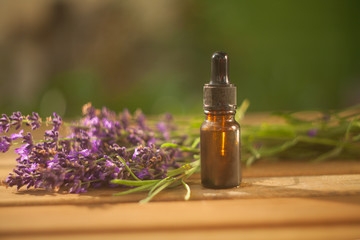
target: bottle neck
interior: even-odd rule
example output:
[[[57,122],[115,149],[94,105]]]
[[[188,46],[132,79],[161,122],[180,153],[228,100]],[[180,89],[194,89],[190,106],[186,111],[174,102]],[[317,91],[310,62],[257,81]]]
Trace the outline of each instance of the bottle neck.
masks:
[[[204,110],[204,112],[206,116],[206,120],[209,121],[235,121],[235,115],[236,111],[234,110],[221,110],[223,111],[217,110]]]

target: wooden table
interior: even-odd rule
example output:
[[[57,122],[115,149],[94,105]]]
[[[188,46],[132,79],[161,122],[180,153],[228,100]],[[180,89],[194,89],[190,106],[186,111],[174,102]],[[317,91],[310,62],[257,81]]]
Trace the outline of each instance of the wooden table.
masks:
[[[242,187],[228,190],[212,190],[201,187],[198,174],[191,178],[189,182],[192,190],[191,201],[183,201],[185,190],[181,187],[165,191],[156,197],[152,203],[140,204],[136,202],[145,197],[145,193],[116,197],[111,196],[120,189],[109,188],[91,191],[83,194],[69,194],[51,193],[40,190],[18,191],[14,188],[0,187],[0,239],[121,239],[248,239],[360,239],[360,161],[342,161],[338,160],[321,163],[317,163],[285,161],[281,162],[259,162],[248,168],[243,169],[243,182]],[[15,164],[15,156],[12,152],[0,155],[0,178],[4,180]]]

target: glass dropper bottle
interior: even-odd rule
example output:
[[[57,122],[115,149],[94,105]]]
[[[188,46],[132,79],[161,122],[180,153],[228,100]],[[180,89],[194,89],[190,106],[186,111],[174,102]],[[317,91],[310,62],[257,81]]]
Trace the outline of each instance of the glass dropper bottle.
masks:
[[[223,52],[216,52],[212,55],[211,64],[211,79],[209,83],[204,85],[204,93],[203,106],[206,117],[200,129],[201,161],[201,182],[204,187],[213,188],[232,188],[240,185],[241,181],[241,163],[240,159],[241,155],[240,150],[241,145],[240,140],[240,125],[235,121],[236,105],[236,85],[229,83],[228,70],[228,55]]]

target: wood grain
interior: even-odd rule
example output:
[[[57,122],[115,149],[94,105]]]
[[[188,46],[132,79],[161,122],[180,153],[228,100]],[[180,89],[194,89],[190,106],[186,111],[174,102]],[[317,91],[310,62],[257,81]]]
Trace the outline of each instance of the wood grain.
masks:
[[[312,226],[319,225],[360,224],[360,196],[349,196],[345,198],[339,197],[299,198],[259,199],[247,199],[207,201],[173,202],[156,202],[143,205],[131,203],[73,206],[69,205],[55,206],[9,207],[1,209],[1,215],[0,234],[4,236],[17,235],[33,235],[41,233],[54,234],[68,233],[105,231],[116,232],[159,231],[166,229],[171,230],[211,229],[215,228],[220,229],[238,228]]]

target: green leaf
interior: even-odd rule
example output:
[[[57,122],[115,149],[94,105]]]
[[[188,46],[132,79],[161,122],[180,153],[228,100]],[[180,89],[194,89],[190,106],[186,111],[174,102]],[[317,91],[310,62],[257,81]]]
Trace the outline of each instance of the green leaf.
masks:
[[[293,138],[297,135],[296,134],[295,128],[289,125],[273,125],[265,123],[263,123],[258,130],[254,135],[254,136],[259,137],[270,137],[274,138],[275,137],[280,137]]]
[[[148,203],[146,202],[152,201],[150,200],[154,197],[164,189],[168,187],[170,185],[176,180],[174,179],[172,180],[167,182],[158,188],[154,191],[146,198],[140,201],[141,204]]]
[[[171,147],[175,148],[179,146],[178,144],[172,143],[163,143],[160,147],[160,148]]]
[[[292,147],[298,143],[298,138],[294,138],[296,139],[293,139],[284,143],[281,145],[275,147],[269,148],[259,151],[261,156],[271,156],[275,154],[277,154],[286,150]]]
[[[312,161],[315,162],[321,162],[328,159],[338,156],[343,150],[343,146],[341,146],[343,145],[339,146],[330,151],[323,154],[318,157],[314,160]]]
[[[125,191],[117,193],[114,193],[113,196],[118,196],[125,195],[136,192],[141,191],[145,191],[151,188],[154,184],[152,183],[145,185]]]
[[[124,180],[118,179],[115,179],[111,180],[111,183],[123,185],[132,186],[138,186],[147,185],[152,183],[153,184],[154,184],[161,180],[139,180],[141,181],[135,180]]]
[[[168,172],[167,176],[171,177],[174,176],[178,175],[185,172],[187,170],[192,168],[193,167],[189,164],[186,164],[182,166],[181,167]]]
[[[197,146],[200,142],[200,137],[199,137],[195,139],[191,147],[194,148],[198,147]]]
[[[186,152],[190,152],[199,153],[200,152],[199,149],[195,148],[189,147],[184,146],[173,143],[163,143],[160,147],[160,148],[169,147],[178,148],[182,151]]]
[[[187,192],[185,196],[184,195],[184,200],[186,200],[186,201],[190,199],[191,191],[189,185],[188,187],[188,183],[187,185],[183,180],[182,178],[181,181],[181,182],[184,186]]]
[[[244,117],[246,112],[250,105],[250,101],[248,99],[244,99],[240,106],[238,108],[236,112],[235,118],[239,123]]]
[[[169,177],[165,177],[167,178],[162,179],[154,185],[152,189],[149,191],[149,195],[151,195],[157,188],[163,184],[164,184],[169,181],[173,180],[175,178]]]

